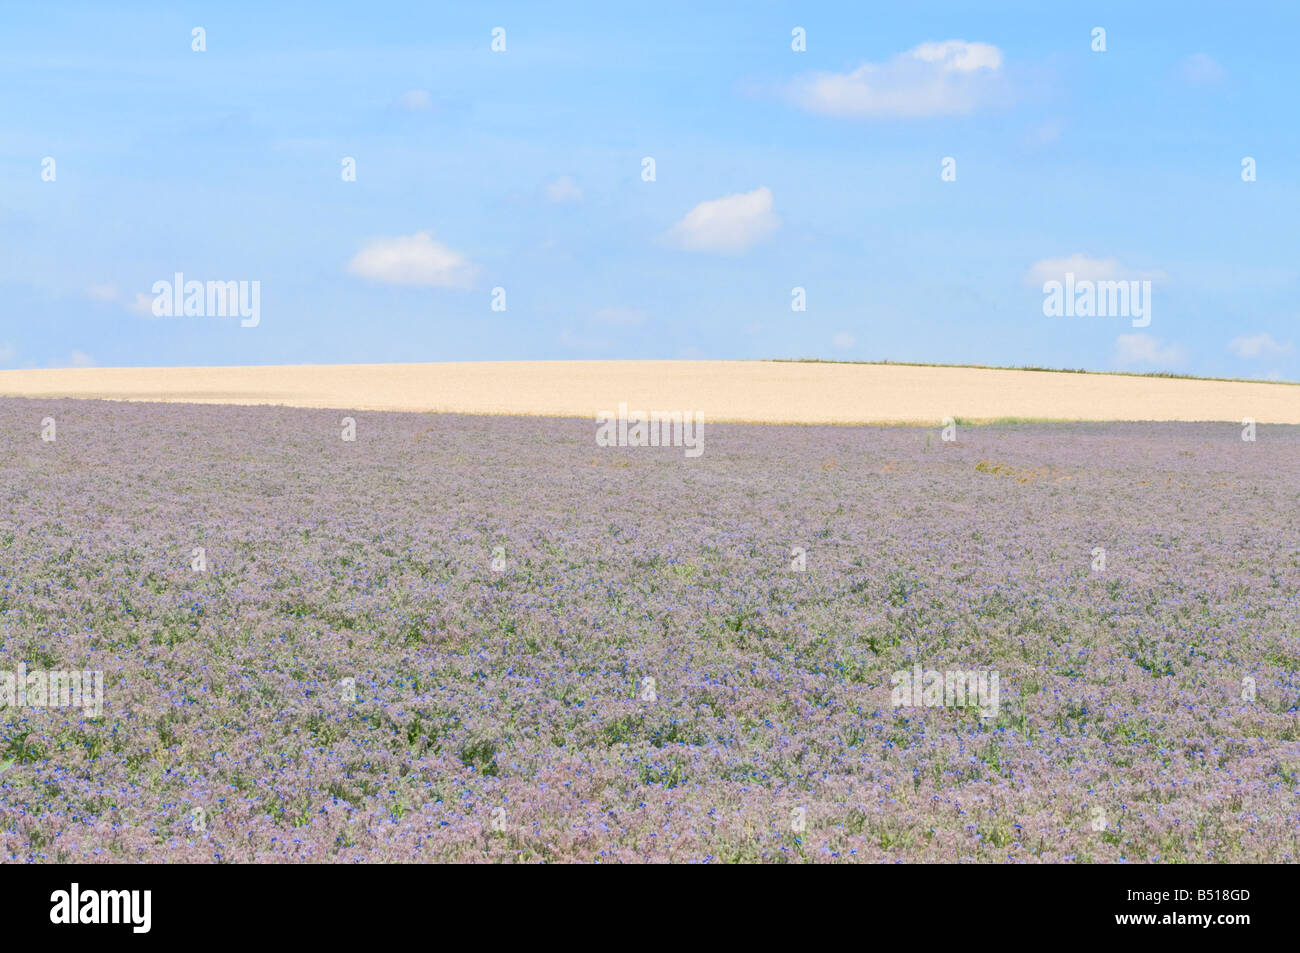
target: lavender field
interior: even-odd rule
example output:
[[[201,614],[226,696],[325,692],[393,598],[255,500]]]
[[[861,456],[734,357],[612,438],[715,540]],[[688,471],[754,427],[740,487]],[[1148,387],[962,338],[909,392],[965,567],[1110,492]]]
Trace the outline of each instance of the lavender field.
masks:
[[[1236,424],[1017,424],[959,427],[956,443],[922,428],[705,425],[703,456],[688,460],[679,448],[598,448],[591,420],[364,413],[273,408],[4,399],[0,410],[0,669],[103,671],[103,715],[33,705],[0,707],[0,861],[211,862],[637,861],[1296,862],[1300,857],[1300,427],[1261,426],[1251,443]],[[996,670],[1001,690],[996,716],[968,707],[893,707],[890,675],[914,667]],[[343,416],[356,417],[355,441],[341,439]],[[45,417],[57,422],[56,439],[40,439]]]

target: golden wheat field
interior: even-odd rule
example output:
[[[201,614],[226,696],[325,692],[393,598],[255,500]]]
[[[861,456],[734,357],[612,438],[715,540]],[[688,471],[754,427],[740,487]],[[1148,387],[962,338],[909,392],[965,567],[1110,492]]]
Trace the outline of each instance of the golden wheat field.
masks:
[[[0,371],[0,396],[101,398],[114,400],[277,405],[340,409],[586,417],[625,403],[631,409],[693,410],[712,421],[809,424],[936,423],[947,417],[974,421],[1013,418],[1056,420],[1238,421],[1248,417],[1260,423],[1300,424],[1300,387],[1293,384],[1206,380],[962,367],[739,361],[560,361],[158,368],[86,368]]]

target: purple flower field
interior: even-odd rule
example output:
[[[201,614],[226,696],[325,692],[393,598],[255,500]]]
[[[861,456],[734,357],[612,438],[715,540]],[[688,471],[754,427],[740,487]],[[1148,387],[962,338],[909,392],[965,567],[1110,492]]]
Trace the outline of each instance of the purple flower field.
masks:
[[[0,669],[103,671],[103,714],[28,705],[0,707],[0,861],[211,862],[637,861],[1294,862],[1300,859],[1300,427],[1260,426],[1252,444],[1236,424],[1015,424],[960,427],[954,444],[932,429],[705,425],[705,453],[688,460],[679,448],[598,448],[593,421],[4,398],[0,412]],[[997,715],[969,707],[893,707],[890,675],[916,666],[998,672]],[[356,417],[356,441],[341,440],[342,417]],[[44,417],[57,421],[56,440],[40,439]]]

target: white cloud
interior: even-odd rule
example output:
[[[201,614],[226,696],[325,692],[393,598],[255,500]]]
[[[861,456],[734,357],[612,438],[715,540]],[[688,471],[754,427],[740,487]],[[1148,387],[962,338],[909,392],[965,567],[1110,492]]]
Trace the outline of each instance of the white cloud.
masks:
[[[1120,334],[1115,341],[1115,362],[1122,365],[1142,364],[1146,365],[1171,366],[1182,364],[1186,355],[1182,349],[1174,345],[1164,345],[1157,339],[1145,333]]]
[[[1271,356],[1291,353],[1293,349],[1293,343],[1282,344],[1273,339],[1271,335],[1265,332],[1256,335],[1238,337],[1229,342],[1228,348],[1233,353],[1242,358],[1257,358],[1263,356]]]
[[[780,220],[772,211],[773,200],[771,191],[765,186],[750,192],[731,195],[718,199],[699,203],[669,231],[669,239],[679,247],[687,250],[734,254],[742,252],[772,235],[779,228]]]
[[[983,43],[968,43],[963,40],[946,40],[948,41],[923,43],[912,49],[909,54],[916,59],[937,65],[946,72],[972,72],[984,69],[998,70],[1002,63],[1002,53],[997,47]]]
[[[646,316],[646,311],[638,309],[614,308],[603,308],[596,312],[593,319],[596,324],[607,326],[624,327],[631,327],[638,326],[644,323]]]
[[[476,269],[464,255],[433,239],[431,233],[424,231],[408,236],[375,239],[367,243],[348,263],[347,270],[354,275],[387,284],[465,288],[471,286]]]
[[[996,47],[986,43],[949,40],[923,43],[882,63],[867,63],[848,73],[817,73],[797,78],[787,91],[793,101],[806,110],[827,115],[875,118],[914,118],[971,113],[995,95],[1004,54]]]
[[[1025,141],[1030,145],[1040,147],[1047,146],[1059,141],[1065,129],[1065,123],[1059,119],[1052,119],[1041,123],[1029,129],[1024,136]]]
[[[1198,52],[1183,59],[1179,65],[1180,73],[1186,81],[1194,85],[1212,85],[1223,81],[1227,77],[1227,72],[1220,64],[1207,54]]]
[[[559,338],[559,343],[563,346],[572,350],[587,353],[604,353],[609,351],[614,347],[613,342],[608,340],[589,336],[570,329],[562,329]]]
[[[834,347],[838,350],[850,350],[856,346],[856,339],[853,334],[845,332],[839,332],[834,335],[832,341]]]
[[[94,358],[82,351],[78,350],[73,350],[70,354],[67,359],[52,361],[48,366],[52,368],[85,368],[97,366]]]
[[[571,177],[563,176],[545,185],[545,191],[548,201],[557,204],[579,203],[583,201],[583,192]]]
[[[403,111],[414,112],[425,112],[432,111],[434,107],[432,97],[428,91],[415,89],[404,92],[396,101],[396,106]]]
[[[1102,259],[1093,258],[1081,252],[1064,258],[1044,259],[1036,262],[1025,275],[1026,284],[1037,287],[1048,281],[1063,281],[1067,273],[1072,273],[1076,282],[1084,280],[1095,281],[1120,280],[1162,280],[1167,277],[1162,271],[1141,272],[1126,268],[1115,258]]]
[[[141,292],[137,292],[133,300],[125,305],[128,311],[141,316],[150,317],[154,317],[153,308],[154,296]]]
[[[141,292],[136,292],[133,298],[129,299],[122,296],[115,284],[111,283],[90,286],[87,290],[87,295],[94,300],[119,302],[126,311],[143,317],[154,317],[152,309],[155,296]]]
[[[10,342],[0,342],[0,362],[7,363],[13,360],[17,353],[14,345]]]

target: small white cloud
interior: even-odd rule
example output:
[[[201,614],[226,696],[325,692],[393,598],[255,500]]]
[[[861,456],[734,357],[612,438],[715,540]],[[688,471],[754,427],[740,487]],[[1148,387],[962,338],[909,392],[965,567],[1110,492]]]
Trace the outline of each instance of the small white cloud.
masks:
[[[434,106],[432,98],[428,91],[415,89],[407,91],[400,95],[395,104],[398,109],[409,112],[428,112],[433,110]]]
[[[584,196],[582,190],[570,176],[563,176],[545,185],[545,192],[547,200],[555,204],[571,204],[582,203]]]
[[[1180,73],[1187,82],[1198,86],[1213,85],[1221,82],[1227,77],[1227,72],[1220,64],[1207,54],[1198,52],[1183,59],[1179,65]]]
[[[1113,258],[1104,259],[1094,258],[1082,253],[1077,253],[1066,258],[1044,259],[1031,266],[1024,279],[1026,284],[1038,287],[1048,281],[1064,281],[1067,274],[1074,274],[1074,281],[1162,280],[1167,277],[1162,271],[1139,272],[1122,266],[1120,262]]]
[[[614,345],[611,341],[586,335],[570,329],[563,329],[559,336],[559,343],[563,346],[575,351],[587,353],[604,353],[610,351]]]
[[[1032,265],[1025,277],[1026,284],[1040,285],[1044,282],[1052,280],[1062,280],[1067,273],[1072,273],[1076,280],[1118,280],[1122,270],[1118,260],[1092,258],[1082,253],[1077,253],[1066,258],[1048,259],[1041,260]]]
[[[476,269],[464,255],[433,239],[431,233],[424,231],[408,236],[375,239],[366,244],[348,263],[347,270],[351,274],[378,282],[400,285],[463,288],[471,287]]]
[[[88,354],[79,350],[73,350],[66,360],[56,360],[51,362],[48,366],[52,368],[84,368],[97,366],[95,360]]]
[[[845,332],[839,332],[834,335],[832,341],[834,347],[838,350],[850,350],[856,346],[856,339],[853,334]]]
[[[669,239],[679,247],[687,250],[733,254],[742,252],[772,235],[780,226],[779,218],[772,212],[773,198],[769,188],[761,187],[750,192],[731,195],[718,199],[699,203],[669,231]]]
[[[1238,357],[1250,359],[1265,356],[1288,354],[1293,351],[1293,345],[1290,341],[1285,344],[1279,343],[1266,332],[1255,335],[1238,337],[1229,342],[1228,349]]]
[[[596,312],[593,319],[596,324],[607,326],[622,327],[632,327],[642,325],[646,318],[646,311],[637,309],[615,308],[603,308]]]
[[[90,285],[86,290],[86,293],[91,299],[101,301],[111,301],[116,300],[118,293],[117,287],[111,283]]]
[[[827,115],[870,118],[912,118],[968,114],[991,99],[997,91],[996,80],[1004,57],[998,48],[986,43],[949,40],[923,43],[882,63],[866,63],[849,73],[817,73],[798,78],[788,89],[789,98],[806,110]]]
[[[10,342],[0,342],[0,362],[7,363],[12,361],[16,355],[16,347]]]
[[[1184,350],[1174,345],[1164,345],[1157,339],[1145,333],[1120,334],[1116,340],[1114,361],[1122,365],[1132,365],[1137,364],[1163,366],[1174,366],[1182,363],[1185,358]]]
[[[154,296],[141,292],[136,292],[134,299],[126,304],[127,310],[138,315],[148,317],[154,317],[153,308]]]
[[[1002,63],[1002,52],[996,47],[981,42],[969,43],[963,40],[950,40],[946,41],[922,43],[908,52],[913,58],[936,65],[945,72],[967,73],[982,70],[998,70]]]
[[[1041,147],[1050,145],[1060,140],[1065,128],[1064,121],[1057,119],[1051,119],[1029,129],[1025,135],[1025,140],[1029,145]]]

